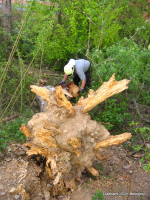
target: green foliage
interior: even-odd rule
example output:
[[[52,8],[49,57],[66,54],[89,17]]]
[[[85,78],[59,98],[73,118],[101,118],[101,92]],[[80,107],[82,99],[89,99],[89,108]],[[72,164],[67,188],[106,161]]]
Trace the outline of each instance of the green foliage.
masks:
[[[123,101],[118,102],[117,99],[108,99],[107,101],[107,105],[105,102],[103,103],[99,106],[99,109],[95,114],[94,110],[90,112],[91,118],[99,122],[104,123],[108,130],[114,130],[114,131],[118,130],[118,128],[122,126],[123,128],[123,124],[126,124],[126,121],[130,119],[130,115],[127,111],[126,103],[127,102]]]
[[[42,46],[41,51],[43,51],[44,62],[51,66],[59,59],[59,68],[65,63],[67,62],[70,57],[83,57],[83,53],[85,53],[89,47],[91,48],[102,49],[108,47],[125,37],[129,37],[136,33],[138,28],[144,26],[144,30],[136,34],[136,43],[143,44],[149,42],[150,23],[146,22],[144,16],[144,7],[141,7],[137,4],[143,3],[142,0],[139,0],[138,3],[133,6],[130,5],[130,1],[128,0],[123,1],[113,0],[111,2],[106,0],[101,2],[92,0],[81,1],[77,0],[69,1],[57,0],[59,1],[52,1],[48,4],[37,1],[30,2],[26,9],[29,12],[24,32],[19,43],[19,49],[23,58],[27,61],[31,59],[40,45]],[[15,33],[20,29],[15,27]],[[148,3],[144,3],[145,9]],[[36,59],[39,61],[40,57]],[[15,40],[15,35],[13,37]]]
[[[133,147],[132,148],[131,150],[133,150],[137,152],[140,152],[142,156],[141,162],[143,163],[143,167],[145,171],[146,170],[150,171],[150,151],[149,147],[146,146],[146,144],[149,144],[150,140],[150,128],[148,127],[141,127],[140,128],[139,123],[135,123],[133,120],[129,125],[134,127],[134,131],[133,134],[134,138],[132,140],[131,138],[132,145],[129,145]]]
[[[17,3],[12,5],[12,13],[13,17],[12,24],[12,41],[14,41],[20,29],[22,23],[27,15],[27,18],[24,25],[24,31],[19,42],[18,47],[22,58],[29,62],[33,57],[37,49],[41,46],[41,51],[43,51],[44,62],[51,66],[59,59],[60,61],[59,68],[71,57],[80,57],[86,52],[88,48],[102,49],[110,46],[125,37],[129,38],[136,33],[135,39],[136,43],[141,44],[147,47],[149,42],[149,35],[150,29],[149,16],[150,12],[148,7],[149,3],[146,1],[139,0],[135,2],[132,2],[128,0],[114,0],[110,1],[106,0],[101,1],[87,0],[83,1],[77,0],[70,1],[56,0],[41,3],[40,1],[32,1],[30,0],[25,8],[25,12],[19,12],[23,9],[21,4]],[[1,39],[0,51],[6,51],[8,46],[7,41],[3,42],[3,37],[4,33],[2,29],[0,32]],[[145,28],[141,31],[136,31],[141,27]],[[36,60],[39,61],[40,57]],[[22,14],[22,21],[21,19]]]
[[[106,127],[110,130],[118,130],[120,126],[126,126],[130,119],[130,115],[128,112],[127,104],[130,103],[129,100],[131,98],[135,98],[140,103],[144,104],[149,105],[150,99],[150,93],[148,87],[150,84],[150,80],[148,76],[149,72],[149,62],[150,64],[149,50],[145,48],[140,48],[136,43],[131,40],[130,41],[125,38],[119,42],[111,46],[106,48],[102,51],[97,49],[92,52],[88,54],[92,64],[92,75],[93,79],[92,84],[92,89],[96,90],[104,81],[108,81],[112,74],[116,73],[116,80],[121,80],[125,78],[130,80],[129,88],[126,93],[124,92],[121,94],[116,95],[112,98],[107,100],[107,102],[103,102],[99,107],[98,111],[95,113],[94,110],[91,113],[92,118],[100,122],[103,122]]]
[[[8,144],[14,141],[24,143],[26,141],[26,137],[24,135],[19,129],[22,123],[27,123],[28,119],[23,117],[20,117],[15,120],[10,122],[8,122],[5,124],[1,124],[0,127],[0,136],[1,134],[0,143],[0,151],[4,151]]]
[[[9,110],[14,110],[17,112],[22,112],[22,106],[25,105],[29,104],[30,101],[31,103],[31,98],[29,86],[35,81],[36,76],[31,73],[26,73],[27,68],[24,64],[23,66],[20,62],[20,65],[16,64],[11,64],[11,66],[7,72],[6,76],[4,75],[3,74],[3,73],[5,69],[6,63],[2,62],[4,63],[1,63],[0,73],[0,77],[3,78],[0,85],[1,89],[0,102],[1,102],[0,106],[1,106],[0,116],[9,106],[8,110],[11,111]],[[7,112],[6,114],[8,114],[8,111]],[[24,75],[24,79],[23,77]],[[10,106],[9,104],[10,102]]]
[[[130,40],[129,42],[125,37],[125,39],[113,45],[108,48],[105,48],[105,51],[95,50],[90,54],[89,55],[93,63],[93,75],[94,79],[93,84],[94,88],[97,88],[99,85],[101,83],[109,80],[113,73],[116,73],[116,79],[118,80],[126,78],[126,79],[130,80],[129,88],[128,90],[129,94],[133,95],[133,90],[135,99],[137,97],[139,102],[149,105],[150,99],[150,95],[149,90],[147,90],[149,83],[150,85],[150,80],[148,76],[149,72],[149,68],[150,58],[149,54],[150,52],[147,48],[140,49],[138,45],[134,42]]]
[[[120,32],[121,36],[124,37],[128,37],[136,33],[136,35],[134,39],[137,42],[135,43],[141,44],[147,47],[149,40],[150,24],[148,19],[149,17],[147,16],[150,16],[149,3],[148,1],[136,0],[138,1],[131,1],[125,0],[124,3],[125,7],[120,14],[120,22],[122,25],[122,29]],[[137,31],[142,25],[144,29],[142,31],[138,32]]]
[[[102,193],[99,189],[97,192],[97,193],[94,194],[92,198],[92,200],[105,200],[103,193],[103,191]]]
[[[150,162],[147,163],[149,164],[143,164],[143,168],[145,171],[149,171],[150,173]],[[150,160],[150,152],[147,156],[147,160]]]

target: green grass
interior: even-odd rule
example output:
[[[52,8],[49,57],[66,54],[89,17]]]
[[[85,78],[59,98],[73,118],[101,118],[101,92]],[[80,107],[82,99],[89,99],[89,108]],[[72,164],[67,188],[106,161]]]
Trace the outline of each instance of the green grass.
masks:
[[[26,124],[28,120],[28,119],[24,117],[20,117],[12,121],[5,123],[1,124],[0,127],[0,151],[5,151],[5,150],[8,145],[9,144],[15,141],[16,142],[24,143],[26,141],[26,137],[25,136],[19,129],[21,125],[22,124]]]
[[[106,200],[104,197],[103,192],[102,192],[99,190],[93,195],[92,200]]]

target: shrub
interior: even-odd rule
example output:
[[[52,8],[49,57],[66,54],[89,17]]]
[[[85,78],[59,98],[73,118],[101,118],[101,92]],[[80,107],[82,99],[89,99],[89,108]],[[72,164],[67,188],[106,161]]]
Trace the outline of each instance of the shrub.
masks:
[[[0,143],[0,151],[4,151],[8,144],[15,141],[18,142],[24,143],[26,141],[26,137],[24,135],[19,129],[22,123],[27,123],[27,119],[23,117],[20,117],[16,119],[16,120],[8,122],[5,124],[1,124],[0,127],[0,136],[1,134]]]
[[[113,73],[116,73],[116,80],[120,80],[125,78],[130,80],[129,88],[128,90],[128,94],[132,97],[137,98],[138,102],[141,103],[149,105],[150,99],[149,91],[147,90],[149,83],[150,85],[150,80],[148,76],[149,72],[149,68],[150,58],[149,54],[150,52],[148,49],[144,48],[140,49],[136,43],[130,40],[129,42],[125,37],[125,39],[113,45],[108,48],[105,48],[105,51],[95,50],[90,54],[89,55],[92,61],[93,65],[93,88],[97,88],[99,84],[105,81],[107,81],[111,77]]]
[[[149,36],[150,24],[142,17],[144,14],[144,8],[137,5],[134,7],[130,6],[130,0],[120,1],[114,0],[110,2],[106,0],[102,2],[88,1],[64,1],[61,0],[57,1],[52,1],[49,6],[36,1],[35,1],[27,7],[29,14],[27,23],[25,27],[24,34],[22,34],[21,39],[18,46],[22,56],[27,62],[32,58],[36,50],[42,44],[44,62],[52,66],[59,59],[62,63],[67,61],[71,57],[82,57],[88,48],[103,49],[108,47],[125,37],[129,37],[136,33],[138,28],[144,26],[144,30],[136,34],[136,42],[140,44],[144,44],[148,42]],[[18,26],[17,29],[19,31]]]
[[[127,110],[126,102],[124,101],[120,101],[120,102],[116,99],[112,99],[114,98],[107,100],[107,105],[104,101],[102,104],[97,107],[100,109],[95,108],[96,112],[94,112],[94,110],[90,112],[91,117],[95,120],[102,123],[108,130],[118,131],[120,127],[121,127],[125,126],[130,119],[130,115]]]
[[[31,93],[29,87],[34,81],[35,81],[36,77],[35,75],[29,73],[29,71],[27,74],[27,68],[26,66],[21,64],[22,63],[16,64],[11,63],[11,65],[8,70],[7,73],[4,73],[4,72],[6,68],[6,63],[2,62],[4,63],[1,63],[0,74],[1,81],[0,88],[0,105],[1,109],[0,112],[0,116],[4,117],[3,114],[5,115],[11,112],[11,111],[20,112],[23,110],[25,105],[29,105],[30,102],[31,104]]]
[[[93,195],[92,200],[105,200],[103,193],[99,190]]]

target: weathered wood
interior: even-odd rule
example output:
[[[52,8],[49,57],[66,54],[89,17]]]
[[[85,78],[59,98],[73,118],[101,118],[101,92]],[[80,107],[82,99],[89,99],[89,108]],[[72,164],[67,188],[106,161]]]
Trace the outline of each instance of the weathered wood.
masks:
[[[75,82],[71,82],[69,85],[69,91],[68,89],[69,93],[73,96],[71,97],[78,97],[79,95],[78,91],[79,93],[79,87],[78,86],[73,83]]]
[[[57,102],[58,106],[60,107],[64,107],[69,110],[70,110],[71,114],[74,115],[74,110],[71,103],[69,102],[71,101],[68,101],[64,94],[61,86],[57,86],[55,89],[55,95]]]
[[[39,96],[44,100],[48,102],[51,94],[49,93],[52,92],[43,87],[40,87],[33,85],[30,86],[32,92],[36,93],[35,94]]]
[[[30,196],[29,193],[26,192],[24,188],[22,188],[22,184],[21,183],[18,187],[18,188],[16,192],[17,193],[19,193],[21,195],[22,199],[26,200],[30,200]]]
[[[114,95],[119,93],[128,88],[128,86],[129,80],[125,79],[120,81],[116,81],[115,78],[115,73],[109,80],[108,82],[104,82],[100,88],[94,92],[93,90],[90,90],[89,94],[87,98],[80,98],[77,104],[78,105],[82,106],[83,110],[82,108],[83,113],[86,113],[91,110],[98,104],[104,101],[108,98]]]
[[[71,98],[73,97],[71,93],[68,92],[64,89],[62,89],[63,93],[67,96]]]
[[[98,153],[98,148],[105,148],[111,145],[117,145],[125,141],[131,137],[131,133],[126,133],[116,136],[110,136],[110,134],[105,127],[95,121],[91,120],[90,116],[86,113],[96,105],[110,96],[126,89],[128,81],[129,80],[115,81],[114,76],[106,83],[105,83],[95,92],[91,90],[86,99],[81,98],[77,105],[73,106],[70,101],[66,98],[61,86],[57,86],[52,92],[43,87],[31,86],[33,92],[42,97],[47,102],[47,106],[44,112],[38,113],[32,117],[26,126],[22,124],[21,130],[28,138],[28,142],[24,145],[28,147],[27,151],[27,155],[30,156],[36,155],[37,159],[42,157],[45,163],[45,172],[50,179],[51,187],[56,191],[55,195],[57,195],[57,187],[60,188],[60,184],[62,184],[62,188],[70,188],[71,192],[76,186],[75,181],[80,179],[84,170],[86,170],[94,176],[99,176],[98,171],[92,167],[93,162],[96,158],[95,154]],[[98,158],[102,160],[102,157]]]
[[[76,137],[71,138],[68,142],[72,147],[73,147],[74,151],[78,157],[82,154],[81,153],[82,144],[80,139]]]
[[[31,133],[29,129],[26,125],[22,124],[20,128],[21,132],[25,134],[27,138],[28,137],[31,137]]]
[[[31,149],[27,150],[26,154],[27,152],[27,155],[31,156],[34,155],[40,155],[44,157],[47,157],[51,156],[51,153],[49,149],[47,148],[42,147],[37,145],[35,145],[31,143],[27,143],[23,146],[29,147]]]
[[[112,136],[111,136],[107,139],[101,142],[97,143],[95,147],[93,148],[95,149],[104,148],[114,145],[118,145],[122,143],[131,138],[131,133],[123,133],[123,134]]]
[[[95,169],[93,167],[89,167],[88,169],[87,167],[87,171],[94,176],[97,177],[99,176],[99,172]]]

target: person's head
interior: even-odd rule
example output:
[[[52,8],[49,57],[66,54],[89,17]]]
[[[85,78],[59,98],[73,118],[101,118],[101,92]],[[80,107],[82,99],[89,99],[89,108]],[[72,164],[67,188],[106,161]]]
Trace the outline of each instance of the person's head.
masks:
[[[68,75],[69,77],[69,75],[73,75],[75,66],[75,60],[74,59],[70,59],[70,60],[67,65],[65,65],[64,69],[64,73]]]

